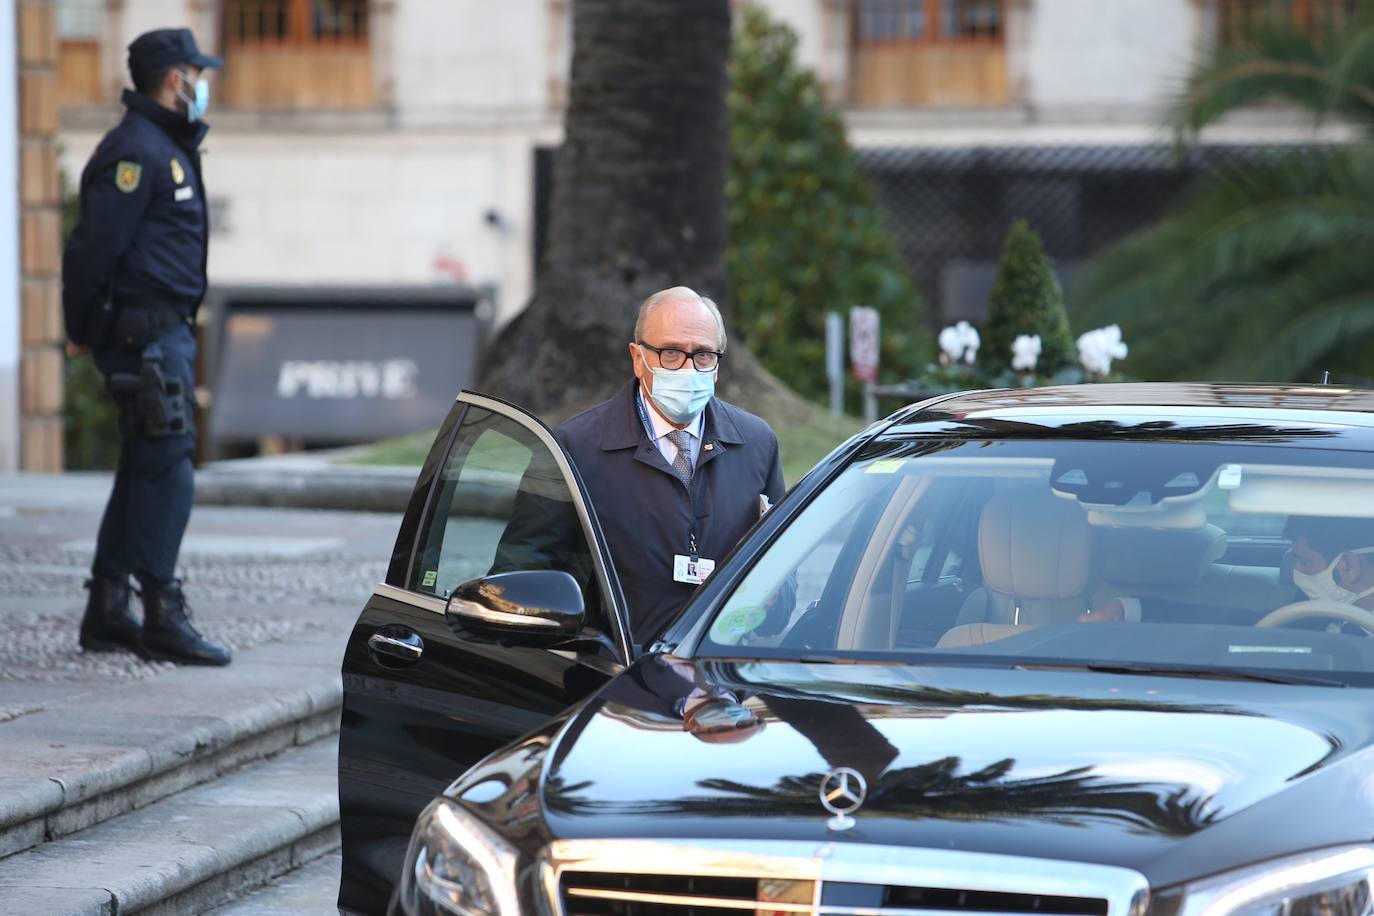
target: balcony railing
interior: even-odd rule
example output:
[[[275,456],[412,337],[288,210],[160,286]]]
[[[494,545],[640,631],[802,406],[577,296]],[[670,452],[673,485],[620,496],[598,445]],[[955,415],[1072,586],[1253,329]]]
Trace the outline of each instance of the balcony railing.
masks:
[[[368,108],[377,103],[369,29],[368,0],[224,0],[223,39],[226,63],[222,91],[227,107],[283,110]]]
[[[1008,102],[1005,42],[1005,0],[855,0],[853,7],[850,103],[855,106],[880,108],[1000,106]]]

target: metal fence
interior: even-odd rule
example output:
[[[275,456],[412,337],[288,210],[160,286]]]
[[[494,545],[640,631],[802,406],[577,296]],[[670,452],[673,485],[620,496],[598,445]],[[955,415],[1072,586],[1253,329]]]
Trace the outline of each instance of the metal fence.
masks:
[[[1074,275],[1085,262],[1113,244],[1156,223],[1184,189],[1202,175],[1245,165],[1289,148],[1274,146],[1210,146],[1193,149],[1180,158],[1170,146],[1031,146],[863,149],[857,152],[861,168],[873,184],[919,288],[928,302],[931,324],[936,327],[961,319],[982,320],[1007,228],[1015,218],[1024,218],[1039,234],[1062,282],[1071,289]],[[537,273],[545,245],[555,150],[543,147],[536,152],[534,200],[535,268]]]
[[[861,166],[874,185],[918,285],[928,301],[932,322],[941,325],[962,319],[982,319],[1006,232],[1014,218],[1024,218],[1039,235],[1063,283],[1071,288],[1074,274],[1086,261],[1118,241],[1157,222],[1182,191],[1201,175],[1240,166],[1276,152],[1276,147],[1213,146],[1196,149],[1179,158],[1169,146],[1070,146],[873,149],[858,152]]]

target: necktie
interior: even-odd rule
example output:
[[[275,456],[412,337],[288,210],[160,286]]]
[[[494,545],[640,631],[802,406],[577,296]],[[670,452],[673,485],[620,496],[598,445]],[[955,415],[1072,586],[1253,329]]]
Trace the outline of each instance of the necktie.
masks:
[[[666,434],[666,438],[678,449],[672,464],[673,473],[683,482],[684,486],[689,485],[692,474],[690,447],[690,434],[683,430],[672,430]]]

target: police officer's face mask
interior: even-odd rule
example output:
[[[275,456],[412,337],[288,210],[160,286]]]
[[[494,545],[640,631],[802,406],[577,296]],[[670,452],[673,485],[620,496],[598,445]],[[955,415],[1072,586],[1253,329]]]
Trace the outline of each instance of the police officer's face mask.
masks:
[[[187,121],[194,122],[201,120],[208,108],[209,100],[209,87],[208,80],[202,76],[192,81],[190,75],[184,71],[178,71],[182,79],[181,85],[177,90],[177,96],[187,107]],[[193,95],[188,95],[185,87],[193,85]]]

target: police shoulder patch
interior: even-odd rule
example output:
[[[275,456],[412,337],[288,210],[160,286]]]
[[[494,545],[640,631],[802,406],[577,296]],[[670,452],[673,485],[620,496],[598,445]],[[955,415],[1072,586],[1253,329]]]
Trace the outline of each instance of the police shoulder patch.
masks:
[[[135,162],[122,160],[117,163],[115,175],[115,185],[121,192],[130,193],[138,188],[141,178],[141,165]]]

